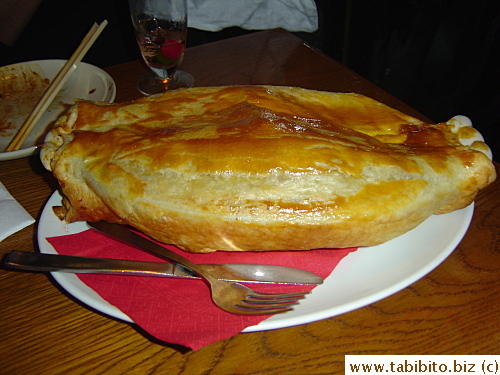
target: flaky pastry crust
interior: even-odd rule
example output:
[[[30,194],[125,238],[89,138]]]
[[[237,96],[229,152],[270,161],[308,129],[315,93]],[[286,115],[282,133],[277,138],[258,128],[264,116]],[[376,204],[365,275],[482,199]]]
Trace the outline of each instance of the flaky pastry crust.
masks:
[[[472,127],[462,125],[466,118],[458,117],[446,123],[430,124],[402,113],[372,99],[358,94],[321,92],[289,87],[261,86],[229,86],[196,88],[166,93],[121,104],[78,102],[60,119],[47,138],[41,154],[43,164],[59,181],[64,197],[59,213],[67,222],[103,220],[131,225],[163,243],[173,244],[189,252],[292,250],[377,245],[413,229],[431,215],[450,212],[470,205],[478,191],[495,180],[495,167],[486,155],[488,148]],[[478,139],[467,146],[460,142],[461,138]]]

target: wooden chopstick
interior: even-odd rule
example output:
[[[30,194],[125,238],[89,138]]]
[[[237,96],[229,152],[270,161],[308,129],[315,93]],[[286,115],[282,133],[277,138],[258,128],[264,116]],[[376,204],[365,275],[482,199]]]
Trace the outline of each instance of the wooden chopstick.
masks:
[[[5,150],[5,152],[19,150],[26,139],[40,118],[51,103],[69,77],[76,68],[76,64],[80,62],[85,55],[106,26],[108,22],[105,19],[100,25],[94,24],[71,57],[65,64],[58,73],[37,103],[23,124],[13,138]]]

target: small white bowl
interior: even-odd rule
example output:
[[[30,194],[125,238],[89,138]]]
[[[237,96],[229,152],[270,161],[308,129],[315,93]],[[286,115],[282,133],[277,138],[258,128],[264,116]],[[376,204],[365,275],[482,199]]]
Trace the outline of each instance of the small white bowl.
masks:
[[[116,94],[116,86],[111,76],[101,69],[86,63],[80,62],[24,143],[20,150],[8,152],[3,152],[16,132],[34,107],[48,85],[57,74],[66,62],[66,60],[41,60],[21,63],[0,67],[0,160],[10,160],[28,156],[37,152],[45,134],[53,125],[58,118],[73,104],[75,99],[83,99],[95,101],[113,102]]]

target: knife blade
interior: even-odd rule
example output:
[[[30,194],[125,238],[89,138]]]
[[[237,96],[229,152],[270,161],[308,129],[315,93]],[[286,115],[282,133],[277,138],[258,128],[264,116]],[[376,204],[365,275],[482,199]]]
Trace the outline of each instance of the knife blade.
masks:
[[[62,255],[35,253],[15,250],[10,252],[5,259],[5,267],[12,269],[26,271],[47,272],[86,273],[120,275],[147,276],[199,279],[199,277],[183,266],[173,263],[149,262],[102,258],[83,257]],[[321,284],[324,280],[314,273],[300,269],[280,266],[251,264],[202,264],[206,268],[220,280],[256,283],[303,284]]]

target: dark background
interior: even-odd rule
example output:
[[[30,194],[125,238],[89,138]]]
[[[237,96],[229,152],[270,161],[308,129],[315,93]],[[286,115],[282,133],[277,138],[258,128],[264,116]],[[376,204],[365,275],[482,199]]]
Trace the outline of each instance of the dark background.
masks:
[[[500,156],[500,74],[500,0],[316,0],[320,18],[320,29],[314,33],[296,33],[296,35],[410,105],[434,121],[446,121],[454,115],[463,114],[470,117],[475,127],[482,132],[493,151],[496,161]],[[101,68],[140,58],[132,29],[126,0],[43,0],[32,20],[17,43],[11,47],[0,45],[0,65],[39,59],[68,59],[92,24],[107,19],[110,23],[83,60]],[[250,32],[232,27],[216,33],[189,29],[188,46],[193,46]]]

